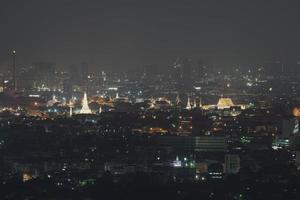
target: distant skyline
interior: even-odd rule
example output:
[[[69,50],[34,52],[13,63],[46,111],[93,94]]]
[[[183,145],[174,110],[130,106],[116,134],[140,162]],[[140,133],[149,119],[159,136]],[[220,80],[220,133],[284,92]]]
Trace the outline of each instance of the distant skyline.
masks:
[[[232,0],[224,1],[195,1],[159,0],[145,1],[141,0],[131,1],[62,0],[2,0],[0,8],[0,68],[11,62],[9,52],[16,48],[18,59],[18,65],[24,65],[38,61],[45,61],[54,62],[59,66],[67,66],[84,62],[99,66],[124,69],[152,64],[166,65],[171,63],[178,57],[189,57],[202,60],[216,65],[223,66],[238,64],[250,64],[277,60],[287,62],[300,61],[300,1],[285,1],[274,0],[266,1],[259,0],[245,1]]]

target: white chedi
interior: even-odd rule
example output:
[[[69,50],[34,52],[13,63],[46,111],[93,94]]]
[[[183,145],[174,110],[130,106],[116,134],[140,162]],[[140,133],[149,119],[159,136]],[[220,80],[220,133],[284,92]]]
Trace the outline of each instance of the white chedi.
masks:
[[[87,95],[85,91],[84,96],[82,100],[82,107],[80,111],[80,114],[92,114],[92,112],[88,105]]]

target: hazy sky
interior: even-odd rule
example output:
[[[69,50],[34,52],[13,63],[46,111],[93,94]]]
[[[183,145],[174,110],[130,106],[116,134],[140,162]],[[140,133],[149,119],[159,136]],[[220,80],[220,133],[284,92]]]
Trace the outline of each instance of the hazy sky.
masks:
[[[18,64],[26,64],[35,61],[51,61],[61,65],[67,65],[84,61],[110,67],[118,68],[143,65],[155,63],[162,64],[170,63],[178,57],[186,57],[199,58],[218,64],[252,63],[273,60],[293,60],[300,59],[300,1],[284,0],[279,1],[273,0],[268,1],[260,0],[241,0],[231,1],[197,0],[193,1],[185,0],[178,1],[174,0],[139,0],[135,1],[121,0],[117,1],[87,0],[0,0],[0,65],[5,65],[9,60],[8,51],[14,47],[18,52]]]

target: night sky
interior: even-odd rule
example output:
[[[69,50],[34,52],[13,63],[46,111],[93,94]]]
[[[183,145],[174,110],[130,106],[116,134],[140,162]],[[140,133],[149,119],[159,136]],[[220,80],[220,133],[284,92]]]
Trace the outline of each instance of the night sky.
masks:
[[[149,64],[158,64],[163,66],[171,63],[178,57],[189,57],[203,60],[207,62],[222,66],[226,66],[234,64],[250,64],[278,60],[287,62],[300,60],[300,1],[284,0],[279,1],[273,0],[268,1],[258,0],[215,1],[211,0],[205,1],[197,0],[193,1],[183,0],[179,1],[171,0],[146,1],[142,0],[132,1],[122,0],[118,1],[86,0],[0,0],[0,66],[3,67],[9,63],[9,56],[8,52],[12,49],[16,49],[18,54],[18,64],[28,64],[35,61],[51,61],[63,66],[84,62],[95,64],[101,67],[111,67],[117,69],[142,66]]]

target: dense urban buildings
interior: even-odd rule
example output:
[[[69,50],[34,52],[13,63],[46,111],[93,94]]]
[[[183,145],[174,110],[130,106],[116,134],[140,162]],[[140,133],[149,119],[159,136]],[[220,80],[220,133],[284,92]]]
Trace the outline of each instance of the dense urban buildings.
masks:
[[[0,95],[1,103],[0,122],[1,138],[1,187],[8,188],[1,193],[6,197],[21,198],[30,196],[31,190],[43,190],[35,193],[37,199],[42,196],[58,198],[64,192],[71,199],[78,195],[87,198],[97,194],[110,195],[117,199],[118,194],[113,194],[115,190],[122,194],[138,188],[147,194],[158,195],[151,190],[163,190],[162,194],[167,196],[196,195],[200,191],[199,196],[206,198],[218,198],[223,195],[230,199],[253,199],[267,197],[271,189],[274,199],[287,195],[296,200],[300,194],[297,187],[299,183],[299,146],[300,142],[298,82],[296,74],[281,74],[261,73],[265,68],[247,70],[236,73],[236,69],[223,71],[211,67],[203,76],[195,76],[189,86],[178,87],[178,80],[169,73],[148,74],[146,79],[143,70],[130,78],[125,72],[113,73],[103,71],[99,74],[92,72],[78,78],[72,76],[70,71],[53,70],[53,65],[43,65],[40,74],[45,73],[45,79],[39,79],[40,84],[27,84],[26,90],[18,77],[16,90],[14,90],[14,77],[7,76],[1,84],[2,91]],[[276,82],[284,82],[281,88],[276,86]],[[15,187],[19,187],[21,192],[13,192]],[[69,82],[70,86],[64,87],[63,82]],[[63,75],[65,81],[56,81]],[[123,186],[129,181],[132,186]],[[276,192],[271,188],[279,188]]]

